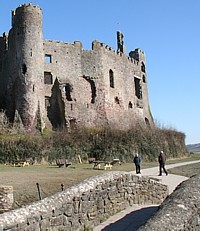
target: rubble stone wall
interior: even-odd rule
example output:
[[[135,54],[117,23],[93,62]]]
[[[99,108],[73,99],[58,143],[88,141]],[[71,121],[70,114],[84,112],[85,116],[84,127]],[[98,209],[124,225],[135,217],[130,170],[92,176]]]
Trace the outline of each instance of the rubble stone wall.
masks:
[[[90,178],[77,185],[66,190],[22,208],[5,213],[0,215],[0,230],[70,230],[82,230],[96,226],[105,219],[125,208],[134,204],[160,204],[165,199],[168,194],[168,190],[167,186],[161,184],[153,179],[146,177],[137,176],[127,172],[110,172]]]
[[[0,213],[2,213],[11,209],[13,205],[13,188],[12,186],[0,185]]]
[[[186,181],[182,182],[170,196],[166,198],[166,199],[161,205],[158,211],[144,226],[139,229],[139,231],[145,231],[164,230],[162,231],[169,230],[191,230],[195,231],[200,230],[200,174],[192,177]]]

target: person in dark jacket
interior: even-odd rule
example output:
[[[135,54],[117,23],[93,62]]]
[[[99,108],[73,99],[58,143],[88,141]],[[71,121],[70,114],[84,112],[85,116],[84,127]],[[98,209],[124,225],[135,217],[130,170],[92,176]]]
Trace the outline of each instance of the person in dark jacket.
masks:
[[[136,174],[140,174],[140,172],[141,174],[140,169],[141,158],[137,153],[134,158],[134,161],[136,169]]]
[[[165,153],[162,151],[161,151],[158,157],[159,167],[159,176],[162,176],[162,168],[163,170],[167,176],[168,174],[168,173],[166,169],[165,170],[166,157]]]

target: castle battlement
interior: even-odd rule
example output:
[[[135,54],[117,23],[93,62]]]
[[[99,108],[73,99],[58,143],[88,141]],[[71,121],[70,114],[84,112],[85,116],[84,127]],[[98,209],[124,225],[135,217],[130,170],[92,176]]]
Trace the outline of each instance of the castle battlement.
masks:
[[[16,11],[22,8],[26,8],[30,7],[36,9],[40,11],[42,11],[42,10],[38,5],[34,5],[31,3],[27,3],[29,4],[22,4],[18,6],[20,7],[15,8],[17,9],[13,11]]]
[[[48,43],[57,44],[65,46],[72,45],[70,46],[75,46],[82,47],[82,43],[79,41],[74,41],[74,43],[69,43],[64,41],[52,40],[44,40],[44,43]]]
[[[134,65],[138,66],[140,65],[139,61],[143,60],[145,63],[145,53],[139,48],[135,49],[135,50],[130,52],[129,54],[135,53],[133,54],[137,53],[138,55],[137,57],[132,55],[133,56],[128,56],[124,53],[119,51],[120,50],[116,50],[109,46],[104,43],[100,42],[96,40],[94,42],[93,40],[92,46],[92,50],[97,50],[102,49],[106,52],[111,52],[115,54],[116,56],[120,56],[122,57],[126,56],[127,57],[127,61]]]
[[[117,49],[96,40],[92,41],[92,50],[84,50],[81,41],[74,41],[74,43],[69,43],[64,41],[48,40],[43,40],[42,17],[42,12],[41,8],[30,3],[21,5],[17,9],[12,12],[12,27],[8,35],[5,34],[0,37],[0,109],[5,110],[9,119],[13,124],[16,114],[20,117],[26,131],[31,131],[40,126],[41,130],[45,127],[51,128],[55,130],[65,128],[70,130],[79,127],[105,127],[113,129],[118,129],[127,130],[133,127],[136,123],[140,123],[146,126],[153,126],[153,119],[149,111],[148,92],[145,53],[139,48],[129,52],[127,57],[122,33],[117,31]],[[7,45],[9,40],[9,48]]]
[[[41,15],[40,18],[42,15],[42,9],[38,6],[34,5],[31,3],[27,4],[23,4],[19,6],[19,7],[14,10],[12,10],[12,25],[13,27],[15,23],[15,21],[17,25],[21,19],[21,17],[25,17],[24,16],[27,12],[27,11],[32,13],[33,16],[34,14],[37,19],[38,15]],[[30,18],[30,13],[29,16]]]

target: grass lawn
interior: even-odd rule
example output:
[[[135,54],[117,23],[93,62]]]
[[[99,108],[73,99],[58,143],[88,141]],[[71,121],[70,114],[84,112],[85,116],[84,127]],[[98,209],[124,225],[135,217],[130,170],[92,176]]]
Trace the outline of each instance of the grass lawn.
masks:
[[[34,165],[23,167],[16,167],[5,165],[0,165],[0,179],[1,185],[12,185],[14,189],[14,208],[22,207],[22,206],[35,201],[39,200],[38,192],[37,188],[36,183],[39,183],[42,198],[49,196],[57,192],[61,191],[61,184],[63,184],[65,189],[67,188],[83,181],[83,180],[95,175],[105,173],[105,169],[93,169],[93,164],[72,164],[71,166],[67,167],[58,168],[57,166],[49,165]],[[189,176],[196,174],[200,174],[200,164],[194,164],[173,169],[169,169],[171,173]],[[112,171],[135,171],[134,163],[123,163],[120,167],[120,165],[113,166]],[[167,164],[200,159],[200,154],[194,154],[187,158],[181,159],[168,160]],[[148,163],[142,162],[141,168],[146,168],[158,166],[158,162],[154,162]]]

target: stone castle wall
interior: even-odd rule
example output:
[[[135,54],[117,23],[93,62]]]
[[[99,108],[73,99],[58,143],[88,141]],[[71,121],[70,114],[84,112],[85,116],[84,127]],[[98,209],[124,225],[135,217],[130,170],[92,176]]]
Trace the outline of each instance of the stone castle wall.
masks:
[[[26,130],[31,130],[37,126],[38,119],[42,122],[42,126],[55,128],[66,127],[70,129],[78,126],[95,127],[107,127],[126,130],[135,125],[138,121],[153,126],[153,119],[150,114],[149,107],[145,53],[139,49],[130,52],[128,58],[125,52],[125,46],[123,42],[123,36],[121,32],[117,33],[118,42],[117,40],[118,47],[117,51],[106,45],[97,41],[93,41],[92,46],[92,50],[84,50],[82,46],[81,42],[77,41],[72,44],[57,41],[47,40],[43,40],[42,33],[42,10],[38,7],[31,4],[19,6],[13,13],[12,18],[12,27],[7,38],[5,36],[0,38],[0,80],[6,79],[6,81],[0,81],[0,87],[7,90],[2,91],[0,95],[0,107],[6,110],[8,116],[12,122],[18,113]],[[8,46],[4,45],[8,42]]]
[[[0,230],[70,230],[82,230],[96,226],[102,221],[106,219],[110,216],[125,208],[134,204],[160,204],[165,199],[168,194],[168,190],[167,186],[163,185],[156,181],[147,177],[140,177],[128,172],[109,172],[102,175],[92,177],[84,181],[80,184],[72,187],[45,199],[22,208],[2,214],[0,216]]]

